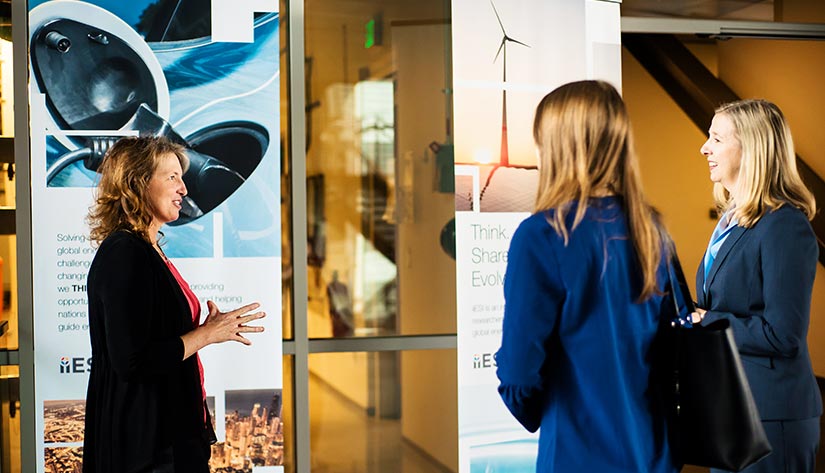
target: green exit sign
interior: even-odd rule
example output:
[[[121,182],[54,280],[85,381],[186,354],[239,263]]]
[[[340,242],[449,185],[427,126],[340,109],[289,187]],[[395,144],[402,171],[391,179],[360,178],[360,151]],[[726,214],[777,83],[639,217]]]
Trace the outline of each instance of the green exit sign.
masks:
[[[371,18],[365,25],[365,38],[364,47],[368,49],[375,45],[375,20]]]
[[[374,46],[380,46],[382,43],[382,15],[378,14],[364,24],[364,48],[368,49]]]

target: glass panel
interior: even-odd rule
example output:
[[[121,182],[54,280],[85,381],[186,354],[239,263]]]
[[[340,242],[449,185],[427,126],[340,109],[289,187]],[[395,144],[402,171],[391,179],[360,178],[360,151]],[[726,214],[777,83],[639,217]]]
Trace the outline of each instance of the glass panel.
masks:
[[[0,350],[18,350],[17,310],[16,297],[17,286],[16,267],[16,238],[12,228],[4,228],[0,227],[0,292],[0,340]],[[9,40],[10,28],[0,27],[0,59],[0,135],[0,139],[12,139],[14,133],[13,126],[13,94],[12,71],[12,44]],[[0,164],[0,212],[14,211],[15,203],[15,185],[13,164]],[[4,156],[0,161],[6,161],[8,157]]]
[[[419,2],[389,2],[382,0],[306,0],[306,70],[308,287],[309,300],[308,331],[310,338],[455,332],[455,275],[453,219],[454,211],[450,81],[450,4],[448,0],[426,0]]]
[[[458,470],[456,370],[456,350],[427,350],[422,351],[338,353],[313,354],[309,358],[310,379],[311,472],[316,473],[453,472]]]
[[[19,366],[0,366],[0,472],[20,473],[21,469],[20,419]]]
[[[288,5],[286,0],[280,0],[279,5],[280,69],[280,131],[281,180],[280,184],[281,194],[281,248],[282,268],[281,272],[282,286],[282,327],[284,339],[293,339],[293,318],[292,289],[293,279],[292,222],[291,149],[289,91],[289,61],[288,52],[289,38]]]
[[[16,265],[16,235],[0,235],[0,287],[2,291],[0,301],[0,350],[18,350],[19,346],[18,337],[18,317],[16,296],[17,292]],[[6,189],[14,187],[14,182],[5,181]],[[4,196],[8,198],[9,194],[13,195],[13,191],[0,194],[0,201]],[[5,175],[0,181],[3,182]]]
[[[293,473],[296,471],[295,448],[295,423],[294,412],[295,408],[294,399],[294,357],[286,354],[283,358],[283,377],[282,400],[283,439],[284,443],[284,473]]]

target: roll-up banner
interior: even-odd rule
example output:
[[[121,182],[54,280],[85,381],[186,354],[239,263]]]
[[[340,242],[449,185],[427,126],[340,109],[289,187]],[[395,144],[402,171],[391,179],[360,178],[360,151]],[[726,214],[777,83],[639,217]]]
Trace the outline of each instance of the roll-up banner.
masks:
[[[186,146],[194,157],[184,178],[189,192],[178,220],[163,227],[164,250],[200,299],[205,317],[207,300],[213,300],[223,312],[257,300],[269,316],[261,321],[267,331],[250,335],[252,347],[230,342],[201,349],[207,395],[219,442],[212,447],[212,472],[283,472],[280,195],[279,17],[277,1],[189,0],[31,0],[29,10],[33,273],[37,472],[80,471],[86,387],[91,363],[85,279],[95,252],[85,220],[99,176],[97,169],[107,148],[119,137],[133,135],[163,135]]]
[[[455,142],[455,174],[459,427],[459,473],[510,473],[535,471],[538,435],[531,435],[513,419],[498,396],[494,354],[500,346],[504,311],[503,284],[510,239],[518,224],[532,212],[538,180],[532,126],[535,109],[542,97],[565,82],[587,79],[603,79],[621,88],[620,4],[595,0],[525,0],[516,2],[496,0],[452,0],[452,14]]]

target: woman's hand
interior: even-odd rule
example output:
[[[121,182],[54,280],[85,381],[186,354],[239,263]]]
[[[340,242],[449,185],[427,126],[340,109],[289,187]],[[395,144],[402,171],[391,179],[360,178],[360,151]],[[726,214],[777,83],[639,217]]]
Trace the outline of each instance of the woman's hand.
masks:
[[[266,314],[261,311],[253,313],[250,312],[260,307],[260,303],[254,303],[247,305],[226,313],[220,312],[216,304],[211,300],[207,302],[209,313],[206,319],[199,329],[205,329],[209,337],[206,344],[219,343],[227,341],[235,341],[240,342],[246,345],[251,345],[251,342],[240,334],[251,332],[262,332],[265,328],[258,326],[252,326],[246,325],[250,322],[263,318]]]
[[[706,310],[697,307],[694,312],[690,314],[692,324],[696,324],[701,323],[705,316],[706,312]]]
[[[184,354],[183,359],[190,357],[196,352],[207,345],[229,341],[235,341],[251,346],[251,341],[244,337],[242,333],[252,333],[263,332],[264,328],[260,326],[251,326],[247,323],[266,317],[264,311],[252,312],[260,307],[259,303],[249,304],[229,312],[221,312],[211,299],[207,304],[209,312],[207,317],[203,324],[181,337],[184,343]]]

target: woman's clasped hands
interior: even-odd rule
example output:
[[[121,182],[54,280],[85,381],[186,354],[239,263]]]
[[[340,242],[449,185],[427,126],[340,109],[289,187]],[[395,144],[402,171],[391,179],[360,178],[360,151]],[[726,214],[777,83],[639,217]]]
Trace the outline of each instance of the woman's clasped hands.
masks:
[[[252,345],[250,341],[241,334],[246,333],[264,332],[264,327],[260,326],[250,326],[248,323],[261,319],[266,315],[264,311],[252,312],[260,307],[260,303],[255,303],[249,304],[228,312],[221,312],[213,301],[207,301],[208,315],[204,322],[199,328],[206,330],[209,338],[208,344],[213,343],[219,343],[227,341],[236,341],[248,345]]]
[[[249,325],[249,323],[263,318],[267,315],[262,311],[254,311],[260,307],[258,302],[249,304],[228,312],[221,312],[212,300],[207,301],[208,315],[202,324],[194,330],[180,337],[184,343],[184,360],[200,349],[211,344],[235,341],[251,346],[251,342],[242,334],[249,333],[258,333],[264,331],[264,327],[256,325]]]
[[[695,312],[690,313],[691,321],[693,324],[697,324],[702,322],[706,314],[706,310],[697,307]]]

